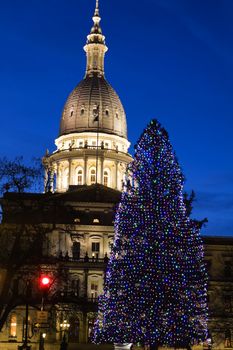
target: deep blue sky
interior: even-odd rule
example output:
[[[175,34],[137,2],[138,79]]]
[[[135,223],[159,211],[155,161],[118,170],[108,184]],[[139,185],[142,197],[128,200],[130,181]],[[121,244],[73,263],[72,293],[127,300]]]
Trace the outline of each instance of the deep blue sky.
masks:
[[[185,186],[187,190],[195,189],[197,196],[194,213],[197,218],[209,217],[209,224],[202,234],[221,235],[233,235],[233,106],[233,0],[169,0],[119,1],[100,0],[102,27],[109,50],[105,59],[106,77],[118,93],[127,113],[129,141],[134,145],[149,120],[156,117],[167,130],[187,180]],[[96,0],[26,0],[24,1],[1,1],[0,18],[0,91],[1,113],[0,156],[24,155],[25,159],[42,156],[47,148],[51,151],[54,149],[53,142],[57,136],[62,108],[68,94],[83,77],[85,69],[85,55],[82,49],[92,24],[91,20]]]

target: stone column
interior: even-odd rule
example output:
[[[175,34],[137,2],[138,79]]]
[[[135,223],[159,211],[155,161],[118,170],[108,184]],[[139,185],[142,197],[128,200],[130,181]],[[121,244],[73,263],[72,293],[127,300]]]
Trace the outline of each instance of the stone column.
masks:
[[[49,188],[52,193],[54,190],[54,169],[52,166],[51,169],[49,171],[50,175],[49,176],[48,182],[49,180]]]
[[[118,163],[120,162],[116,161],[115,162],[115,177],[114,181],[115,179],[115,184],[114,188],[117,189],[118,187]]]
[[[101,166],[100,173],[100,184],[104,185],[103,184],[103,174],[104,164],[104,160],[101,156],[100,161],[101,164],[99,165]]]
[[[68,187],[73,184],[72,181],[72,160],[69,160],[69,180]]]
[[[108,233],[104,233],[103,236],[103,254],[105,255],[106,252],[108,254],[109,253],[108,249],[109,251],[108,246]]]
[[[57,174],[56,177],[56,186],[55,190],[58,191],[60,190],[60,183],[61,179],[60,176],[61,178],[60,169],[60,164],[58,161],[56,164],[57,169],[56,174]]]
[[[87,183],[87,157],[88,156],[84,155],[84,185],[88,184]]]
[[[48,192],[48,177],[49,179],[48,173],[48,169],[47,167],[44,171],[44,191],[45,193]]]
[[[88,270],[87,268],[84,272],[84,298],[86,298],[87,300],[88,296]]]

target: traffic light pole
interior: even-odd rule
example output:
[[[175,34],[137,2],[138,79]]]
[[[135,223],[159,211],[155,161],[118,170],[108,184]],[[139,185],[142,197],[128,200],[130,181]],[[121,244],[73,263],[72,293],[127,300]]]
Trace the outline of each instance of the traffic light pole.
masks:
[[[29,294],[29,288],[30,282],[28,279],[26,282],[26,301],[25,306],[26,304],[25,315],[25,332],[24,336],[23,345],[18,347],[21,350],[25,349],[26,350],[30,350],[31,348],[31,346],[28,346],[28,324],[29,306],[28,302]]]
[[[45,311],[44,310],[45,299],[46,299],[48,291],[51,285],[51,279],[48,277],[50,276],[41,276],[40,279],[40,286],[42,291],[41,308],[41,312]],[[46,334],[40,331],[39,348],[39,350],[44,350],[44,343]]]
[[[26,317],[25,324],[25,330],[24,345],[25,349],[27,349],[28,337],[28,318],[29,310],[28,299],[27,297],[29,296],[25,297],[27,298],[26,301],[26,308],[25,319]]]

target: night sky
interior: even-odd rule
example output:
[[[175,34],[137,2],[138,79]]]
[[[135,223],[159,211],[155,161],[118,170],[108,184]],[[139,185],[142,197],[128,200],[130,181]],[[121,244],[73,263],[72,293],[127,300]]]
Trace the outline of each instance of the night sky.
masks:
[[[128,124],[128,137],[133,146],[151,118],[157,118],[167,130],[186,178],[185,190],[189,191],[193,189],[197,195],[194,213],[195,218],[208,217],[209,223],[201,232],[210,235],[233,235],[233,82],[233,0],[146,0],[142,1],[122,0],[100,0],[101,24],[109,50],[106,55],[105,64],[106,78],[118,93],[125,108]],[[7,156],[11,158],[22,154],[26,160],[44,155],[46,149],[54,150],[54,140],[57,136],[62,109],[68,94],[83,77],[85,70],[85,54],[82,48],[92,25],[92,17],[96,0],[26,0],[22,1],[0,1],[0,42],[1,46],[0,65],[1,136],[0,141],[0,156]]]

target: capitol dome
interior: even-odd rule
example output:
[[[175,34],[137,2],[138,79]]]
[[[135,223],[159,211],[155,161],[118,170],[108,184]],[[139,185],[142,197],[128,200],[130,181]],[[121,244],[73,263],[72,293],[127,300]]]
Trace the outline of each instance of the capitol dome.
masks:
[[[106,80],[104,77],[97,74],[92,74],[92,76],[88,75],[76,86],[69,96],[65,104],[62,115],[60,126],[60,136],[71,133],[82,132],[96,132],[97,130],[104,133],[117,135],[121,137],[127,138],[127,133],[126,116],[121,102],[116,92]]]
[[[125,176],[127,165],[133,160],[128,151],[130,144],[127,138],[127,128],[125,111],[117,94],[105,78],[104,67],[104,57],[108,49],[105,43],[105,37],[102,33],[100,25],[99,4],[97,0],[93,18],[93,25],[87,39],[84,49],[86,56],[86,69],[84,78],[73,90],[68,97],[64,106],[61,118],[59,135],[55,142],[57,149],[52,153],[46,152],[43,162],[45,169],[45,191],[65,192],[78,186],[90,186],[99,184],[122,192],[125,181]]]
[[[86,132],[100,132],[119,136],[127,139],[127,129],[125,112],[119,97],[111,86],[106,80],[104,76],[104,56],[108,49],[105,43],[105,37],[101,32],[99,10],[97,0],[95,12],[93,18],[93,25],[90,33],[87,37],[87,41],[84,47],[87,59],[85,77],[70,94],[65,104],[61,119],[59,136],[75,133]]]

